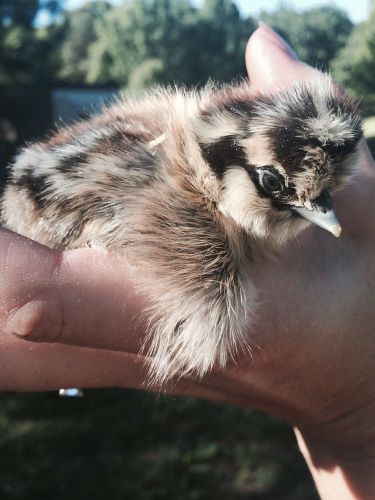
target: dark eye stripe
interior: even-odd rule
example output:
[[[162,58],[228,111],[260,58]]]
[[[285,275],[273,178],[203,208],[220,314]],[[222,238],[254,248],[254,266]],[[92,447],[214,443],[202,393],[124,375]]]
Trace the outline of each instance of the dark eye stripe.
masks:
[[[224,136],[214,142],[206,144],[201,142],[200,146],[203,158],[210,166],[217,176],[221,179],[229,166],[234,165],[242,166],[246,168],[246,156],[242,147],[238,144],[236,136],[228,135],[229,136]]]

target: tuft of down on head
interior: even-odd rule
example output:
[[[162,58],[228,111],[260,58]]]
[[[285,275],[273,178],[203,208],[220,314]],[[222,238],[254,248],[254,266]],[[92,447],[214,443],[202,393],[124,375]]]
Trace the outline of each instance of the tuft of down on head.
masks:
[[[358,144],[362,136],[361,122],[354,101],[334,84],[328,75],[323,75],[314,81],[293,84],[288,90],[277,91],[271,96],[252,94],[250,86],[245,84],[237,87],[228,87],[218,91],[213,103],[202,110],[201,120],[197,133],[203,157],[215,174],[221,187],[221,196],[218,202],[219,210],[257,239],[267,239],[270,244],[280,244],[307,226],[306,220],[316,207],[323,212],[331,211],[329,192],[336,187],[342,185],[354,172]]]

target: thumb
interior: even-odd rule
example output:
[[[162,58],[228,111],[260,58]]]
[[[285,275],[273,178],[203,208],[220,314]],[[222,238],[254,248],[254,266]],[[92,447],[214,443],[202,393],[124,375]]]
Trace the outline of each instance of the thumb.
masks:
[[[92,249],[80,249],[61,252],[51,250],[37,243],[10,232],[1,230],[0,235],[0,327],[3,332],[16,335],[29,340],[44,342],[54,342],[132,352],[139,352],[143,329],[140,319],[143,303],[134,290],[132,271],[127,264],[103,252],[99,252]]]

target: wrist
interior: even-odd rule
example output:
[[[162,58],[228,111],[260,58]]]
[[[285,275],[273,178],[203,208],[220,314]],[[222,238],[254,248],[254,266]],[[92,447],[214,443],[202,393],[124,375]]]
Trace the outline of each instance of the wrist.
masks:
[[[326,434],[320,435],[316,430],[312,432],[295,428],[295,432],[299,448],[306,462],[315,482],[318,491],[322,500],[369,500],[374,498],[375,486],[375,455],[374,436],[369,436],[365,443],[362,436],[358,439],[355,430],[360,429],[359,435],[363,433],[358,424],[353,426],[352,439],[348,441],[341,439],[340,431],[331,433],[330,437]]]

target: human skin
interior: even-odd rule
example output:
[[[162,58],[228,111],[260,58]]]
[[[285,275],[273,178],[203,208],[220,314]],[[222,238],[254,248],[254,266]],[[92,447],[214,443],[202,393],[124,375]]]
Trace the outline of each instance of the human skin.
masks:
[[[349,186],[334,195],[336,210],[344,232],[339,239],[316,227],[311,227],[284,248],[278,258],[260,264],[252,274],[259,293],[259,306],[250,331],[252,355],[243,355],[235,365],[212,373],[200,380],[192,378],[177,381],[168,388],[168,392],[192,395],[268,411],[288,421],[295,427],[299,445],[323,499],[373,499],[375,494],[375,344],[373,337],[375,314],[373,299],[375,288],[375,167],[364,141],[360,146],[359,173]],[[144,335],[142,312],[147,305],[134,291],[135,274],[127,263],[114,256],[87,249],[57,252],[2,229],[0,236],[0,389],[25,391],[50,390],[62,387],[127,387],[144,388],[148,357],[138,354]],[[261,25],[248,42],[246,58],[250,78],[254,87],[266,92],[287,86],[293,80],[307,80],[318,73],[299,61],[282,40],[267,26]]]

